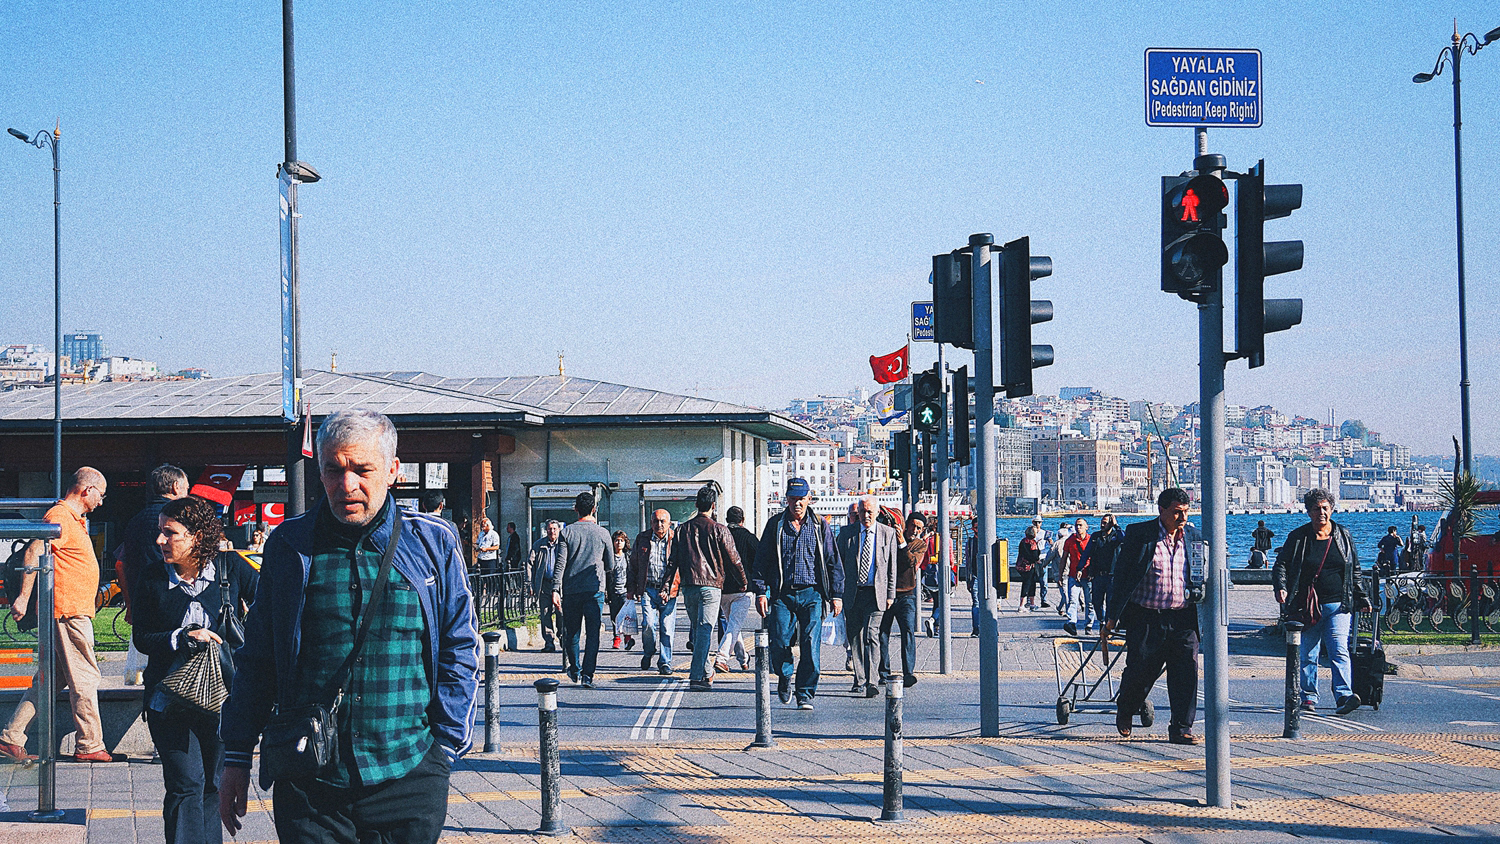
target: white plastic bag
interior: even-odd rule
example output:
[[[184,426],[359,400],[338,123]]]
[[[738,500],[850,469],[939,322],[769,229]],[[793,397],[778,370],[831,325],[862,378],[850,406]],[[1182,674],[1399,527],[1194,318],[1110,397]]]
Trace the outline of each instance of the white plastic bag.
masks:
[[[846,642],[846,633],[844,617],[841,613],[837,616],[825,616],[822,622],[821,638],[823,645],[844,646]]]
[[[639,634],[639,601],[627,600],[615,620],[615,636],[634,636]]]
[[[123,681],[125,685],[142,685],[142,675],[147,663],[147,658],[135,648],[132,641],[129,645],[123,669]]]

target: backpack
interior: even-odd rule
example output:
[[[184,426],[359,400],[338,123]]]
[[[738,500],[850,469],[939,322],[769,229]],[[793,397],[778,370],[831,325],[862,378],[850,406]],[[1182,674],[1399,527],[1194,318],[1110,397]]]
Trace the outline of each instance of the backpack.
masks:
[[[13,604],[20,592],[25,572],[26,549],[30,543],[30,540],[19,539],[13,541],[11,552],[4,566],[4,587],[7,599]],[[25,616],[16,625],[22,631],[34,630],[37,624],[35,589],[31,597]]]

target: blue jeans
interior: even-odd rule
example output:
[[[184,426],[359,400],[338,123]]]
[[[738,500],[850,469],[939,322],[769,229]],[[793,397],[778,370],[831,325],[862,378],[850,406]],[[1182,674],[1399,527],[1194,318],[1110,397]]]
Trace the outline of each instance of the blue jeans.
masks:
[[[591,680],[595,672],[600,641],[601,627],[606,599],[603,592],[566,595],[562,596],[562,611],[564,631],[564,666],[566,670],[577,671],[581,679]],[[580,666],[579,641],[580,631],[585,637],[584,652]]]
[[[1079,615],[1084,614],[1086,621],[1086,626],[1091,627],[1096,623],[1095,608],[1095,583],[1089,579],[1079,580],[1070,576],[1069,580],[1070,590],[1070,599],[1067,604],[1069,621],[1076,625],[1079,620]],[[1083,613],[1079,612],[1082,605]]]
[[[1352,674],[1349,641],[1353,616],[1348,612],[1340,612],[1341,602],[1321,604],[1323,616],[1317,625],[1303,631],[1300,644],[1301,692],[1303,702],[1316,704],[1318,699],[1317,672],[1321,648],[1326,647],[1332,667],[1332,688],[1336,704],[1352,694],[1351,678]]]
[[[780,678],[791,681],[793,670],[792,646],[794,642],[799,645],[800,659],[796,667],[795,691],[799,702],[815,697],[819,673],[823,600],[816,587],[806,587],[782,593],[771,602],[769,619],[772,671]]]
[[[642,667],[647,667],[652,653],[656,654],[658,668],[673,666],[673,639],[675,632],[675,621],[678,595],[664,601],[662,591],[657,588],[646,587],[640,601],[640,626],[643,644]]]
[[[707,681],[711,672],[710,656],[716,643],[715,635],[722,590],[718,587],[704,586],[683,586],[680,592],[685,601],[689,621],[693,634],[693,649],[689,680],[695,682]]]

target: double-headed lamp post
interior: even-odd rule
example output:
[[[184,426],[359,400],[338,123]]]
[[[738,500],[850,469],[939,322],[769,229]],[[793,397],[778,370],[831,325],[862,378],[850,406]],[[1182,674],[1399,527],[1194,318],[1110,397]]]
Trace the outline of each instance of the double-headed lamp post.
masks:
[[[1456,216],[1457,220],[1457,261],[1459,318],[1462,461],[1465,473],[1472,473],[1469,378],[1467,360],[1467,343],[1463,206],[1463,190],[1461,156],[1461,63],[1464,52],[1474,55],[1484,47],[1500,38],[1500,27],[1491,30],[1481,38],[1473,33],[1459,35],[1455,21],[1452,43],[1442,49],[1431,72],[1414,74],[1412,82],[1423,83],[1431,81],[1441,75],[1445,64],[1452,65],[1454,128]]]
[[[54,365],[53,369],[54,391],[54,447],[53,462],[54,498],[60,500],[62,496],[61,453],[62,433],[61,394],[61,348],[62,344],[60,290],[60,170],[59,161],[60,121],[51,133],[44,130],[31,137],[13,128],[8,129],[9,134],[24,142],[39,148],[50,147],[53,163],[54,189]]]

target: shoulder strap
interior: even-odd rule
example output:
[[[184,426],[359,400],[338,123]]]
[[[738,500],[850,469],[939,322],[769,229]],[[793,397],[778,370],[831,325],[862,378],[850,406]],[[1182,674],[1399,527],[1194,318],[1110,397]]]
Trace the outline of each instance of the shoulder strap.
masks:
[[[331,707],[337,709],[342,699],[343,689],[349,678],[354,663],[361,651],[375,614],[373,610],[383,597],[389,578],[395,551],[401,535],[402,521],[402,508],[391,502],[394,513],[391,535],[383,553],[378,574],[373,588],[360,613],[360,622],[351,651],[334,674],[335,681],[332,685],[333,697]]]

